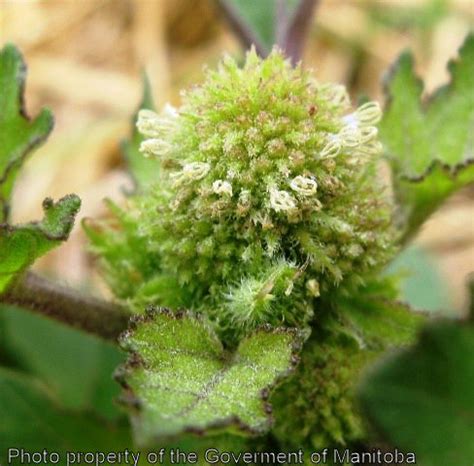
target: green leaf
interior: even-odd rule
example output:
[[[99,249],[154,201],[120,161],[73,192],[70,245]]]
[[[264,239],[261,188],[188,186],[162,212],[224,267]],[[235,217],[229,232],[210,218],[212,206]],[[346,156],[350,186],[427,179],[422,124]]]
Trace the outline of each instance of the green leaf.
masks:
[[[393,275],[400,277],[400,292],[402,300],[415,309],[434,312],[444,312],[452,307],[452,302],[450,293],[449,284],[441,275],[436,262],[429,252],[418,246],[411,245],[402,251],[386,269],[384,274]]]
[[[122,209],[111,201],[106,199],[106,204],[109,210],[110,214],[107,218],[99,220],[93,219],[85,219],[82,224],[90,243],[90,250],[98,258],[104,278],[116,297],[125,302],[130,306],[134,306],[132,302],[140,295],[143,288],[148,288],[150,280],[159,273],[159,258],[157,254],[150,253],[149,241],[147,237],[141,233],[135,217],[128,211]],[[141,305],[135,309],[141,313],[145,307]],[[134,198],[129,201],[134,203]]]
[[[112,378],[113,371],[123,360],[123,355],[116,347],[83,332],[75,330],[57,322],[21,309],[0,306],[0,313],[3,323],[2,347],[14,356],[21,368],[39,378],[52,392],[65,408],[69,409],[94,411],[107,418],[116,418],[120,414],[114,402],[119,393],[119,388]]]
[[[66,451],[119,451],[131,446],[127,427],[104,422],[88,413],[77,413],[65,410],[58,406],[41,384],[31,377],[8,370],[0,367],[0,417],[2,421],[0,427],[0,463],[6,464],[7,448],[12,447],[42,452],[44,449],[59,452],[63,459]],[[8,464],[21,464],[17,460]],[[58,464],[66,464],[65,460]]]
[[[403,54],[393,68],[387,81],[386,88],[388,103],[380,128],[381,138],[386,147],[388,157],[394,171],[394,183],[395,193],[402,206],[402,215],[409,235],[454,191],[474,181],[474,156],[473,152],[474,134],[474,94],[472,90],[472,77],[474,73],[474,35],[469,35],[459,52],[459,60],[450,62],[449,67],[451,82],[437,91],[423,104],[420,100],[424,85],[414,74],[413,57],[408,53]]]
[[[393,445],[402,450],[416,453],[418,462],[424,466],[471,465],[474,458],[474,360],[474,326],[452,321],[440,321],[426,328],[415,346],[390,356],[370,373],[360,388],[360,398],[363,409],[380,433]]]
[[[343,310],[346,319],[352,329],[359,338],[363,345],[373,349],[377,348],[382,349],[389,347],[405,345],[412,342],[415,338],[417,332],[426,319],[424,315],[413,311],[406,305],[402,303],[394,301],[386,301],[375,299],[373,302],[359,303],[348,306]]]
[[[35,120],[31,121],[27,118],[23,106],[23,94],[25,82],[26,66],[18,49],[12,45],[6,45],[0,52],[0,217],[0,295],[14,279],[38,258],[67,238],[69,234],[80,206],[80,199],[74,195],[67,196],[55,204],[48,198],[42,203],[45,214],[43,221],[13,227],[8,224],[9,202],[14,183],[22,163],[30,152],[46,139],[52,129],[53,121],[51,113],[44,109]]]
[[[12,226],[5,224],[0,224],[0,294],[5,291],[9,284],[38,258],[67,239],[74,223],[74,219],[80,207],[80,199],[75,195],[68,195],[54,203],[49,197],[43,201],[44,219],[40,222],[32,222],[24,225]]]
[[[150,311],[145,317],[138,318],[135,330],[122,337],[122,346],[132,354],[126,366],[119,372],[118,377],[126,389],[124,400],[132,409],[132,423],[135,429],[135,437],[139,443],[146,444],[158,438],[173,436],[185,432],[202,432],[212,429],[228,429],[254,435],[261,434],[270,428],[269,406],[265,403],[270,389],[280,379],[288,374],[295,362],[294,353],[300,338],[294,330],[275,330],[261,329],[242,341],[234,353],[224,350],[221,343],[215,334],[201,319],[189,312],[171,313],[165,310]]]
[[[379,351],[394,347],[410,344],[414,341],[418,331],[426,320],[426,315],[412,310],[409,306],[395,299],[398,293],[393,283],[393,277],[386,277],[382,279],[369,281],[365,287],[357,290],[353,290],[344,296],[339,296],[336,305],[338,309],[339,320],[342,324],[338,331],[344,331],[357,340],[361,348]]]
[[[401,32],[418,28],[430,31],[440,22],[450,14],[449,4],[448,0],[428,0],[419,4],[405,3],[407,4],[398,3],[388,4],[374,3],[368,4],[368,14],[372,21],[378,26],[400,29]]]
[[[132,134],[131,139],[124,141],[121,146],[123,154],[136,186],[140,190],[144,190],[150,185],[158,179],[158,173],[160,165],[158,160],[154,158],[146,158],[139,150],[141,142],[144,140],[144,136],[139,133],[136,127],[136,123],[138,115],[138,110],[132,118]],[[147,109],[154,110],[153,98],[151,93],[150,82],[144,73],[143,80],[143,96],[140,104],[139,109]]]
[[[253,41],[259,50],[268,54],[274,45],[278,43],[278,27],[284,26],[280,24],[277,12],[279,4],[284,6],[286,10],[286,18],[294,16],[300,1],[298,0],[285,0],[281,3],[274,0],[261,0],[257,2],[253,0],[222,0],[222,3],[226,5],[227,9],[233,12],[234,19],[241,23],[243,28],[250,31]]]
[[[23,105],[23,95],[26,72],[26,66],[18,49],[12,45],[6,45],[0,52],[0,182],[0,223],[6,222],[8,218],[10,196],[20,167],[26,157],[46,139],[53,127],[53,117],[50,111],[46,109],[42,110],[38,117],[31,121],[27,118]]]
[[[458,190],[474,182],[474,158],[469,158],[464,162],[453,166],[445,165],[436,160],[429,168],[423,176],[416,178],[410,178],[402,177],[397,182],[397,197],[403,204],[407,210],[409,233],[413,232],[443,203],[445,199]]]

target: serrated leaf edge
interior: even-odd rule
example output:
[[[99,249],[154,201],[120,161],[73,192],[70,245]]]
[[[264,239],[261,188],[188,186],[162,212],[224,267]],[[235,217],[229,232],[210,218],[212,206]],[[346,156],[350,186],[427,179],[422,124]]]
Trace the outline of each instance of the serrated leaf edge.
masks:
[[[268,400],[271,392],[281,381],[294,372],[300,360],[299,354],[304,340],[303,332],[295,328],[275,328],[268,325],[264,325],[255,329],[247,338],[261,331],[291,334],[293,337],[290,356],[287,370],[279,373],[272,383],[262,389],[260,395],[263,410],[267,416],[267,421],[256,428],[251,427],[236,416],[231,416],[216,422],[210,423],[204,428],[198,428],[191,426],[185,428],[178,433],[170,435],[157,437],[157,439],[173,439],[184,433],[203,435],[210,431],[228,428],[235,428],[241,432],[250,436],[256,436],[261,435],[273,425],[272,407]],[[182,309],[175,311],[165,308],[151,306],[146,309],[144,314],[136,315],[131,318],[129,328],[118,337],[119,344],[130,354],[126,362],[117,368],[114,374],[114,379],[124,388],[124,394],[118,399],[119,403],[133,410],[138,415],[142,408],[141,401],[134,394],[126,381],[127,376],[134,370],[140,367],[145,367],[145,363],[138,352],[127,347],[126,340],[131,337],[138,326],[154,320],[155,315],[163,314],[175,319],[192,318],[204,324],[211,337],[215,338],[214,332],[202,315],[189,310]]]
[[[44,107],[35,119],[45,118],[49,118],[49,124],[44,136],[38,136],[30,140],[24,150],[13,156],[11,161],[6,166],[4,170],[0,175],[0,184],[4,183],[10,172],[17,166],[22,164],[29,152],[36,148],[46,141],[54,127],[54,117],[51,111]],[[22,54],[15,45],[8,43],[0,50],[0,53],[7,53],[10,49],[19,61],[19,71],[17,79],[19,92],[18,94],[19,112],[22,117],[28,121],[32,121],[32,119],[27,113],[25,107],[25,101],[24,96],[26,85],[27,66]],[[2,196],[0,196],[0,207],[3,212],[2,218],[7,219],[10,207],[8,201]]]
[[[411,73],[419,92],[419,103],[421,111],[425,113],[433,100],[441,93],[445,92],[451,88],[454,82],[453,67],[458,63],[463,52],[470,42],[474,42],[474,33],[470,32],[467,36],[457,51],[457,56],[449,60],[446,66],[449,76],[448,82],[440,86],[429,95],[423,98],[424,82],[420,76],[415,73],[414,66],[415,60],[412,52],[407,49],[402,52],[394,63],[390,67],[382,80],[383,91],[385,98],[385,106],[384,113],[388,112],[393,100],[393,96],[390,91],[390,85],[396,75],[403,66],[409,66]],[[461,170],[474,163],[474,158],[470,157],[454,165],[448,164],[438,159],[433,160],[425,171],[419,175],[398,175],[398,179],[411,182],[422,182],[438,166],[449,175],[456,177]]]
[[[474,164],[474,158],[468,158],[463,161],[454,165],[450,165],[445,163],[438,159],[433,160],[425,172],[420,175],[413,176],[407,175],[400,175],[399,178],[400,180],[415,183],[419,183],[425,180],[436,168],[440,168],[443,172],[454,179],[458,176],[461,171],[465,169]]]
[[[58,235],[53,235],[43,229],[41,225],[42,220],[34,221],[23,224],[13,225],[6,223],[0,223],[0,230],[11,232],[25,228],[32,228],[37,227],[39,231],[43,234],[46,239],[53,241],[65,241],[67,240],[74,225],[76,216],[80,208],[81,202],[79,197],[74,194],[68,194],[55,202],[49,197],[45,198],[43,202],[43,209],[45,213],[48,208],[60,203],[74,199],[78,199],[78,205],[71,213],[64,218],[63,225],[64,225],[62,233]]]

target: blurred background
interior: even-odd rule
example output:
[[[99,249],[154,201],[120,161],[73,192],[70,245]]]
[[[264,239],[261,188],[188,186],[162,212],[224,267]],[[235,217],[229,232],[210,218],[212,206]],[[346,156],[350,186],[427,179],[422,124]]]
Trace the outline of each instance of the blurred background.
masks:
[[[141,71],[145,68],[151,81],[156,105],[160,107],[167,102],[179,105],[179,90],[202,80],[204,65],[214,67],[224,52],[238,55],[243,51],[214,0],[0,0],[0,45],[12,41],[22,50],[29,68],[26,90],[27,112],[34,116],[43,105],[52,109],[56,120],[55,129],[46,144],[27,162],[15,191],[13,211],[14,222],[24,222],[40,218],[42,199],[47,196],[58,198],[70,192],[76,193],[84,200],[79,218],[105,215],[103,199],[109,197],[123,203],[123,191],[132,186],[120,153],[120,142],[130,134],[132,115],[140,101],[142,89]],[[388,67],[404,49],[410,48],[415,54],[418,73],[424,78],[427,93],[447,81],[446,62],[454,56],[474,21],[474,2],[470,0],[319,0],[304,54],[304,66],[312,68],[320,81],[334,81],[346,84],[355,100],[361,93],[383,101],[381,80]],[[424,227],[420,235],[393,267],[408,271],[403,286],[405,297],[416,307],[462,313],[466,305],[465,276],[474,269],[474,186],[454,196]],[[91,289],[98,294],[106,295],[107,291],[94,271],[92,261],[86,250],[86,242],[78,222],[68,242],[35,264],[36,268],[73,286]]]

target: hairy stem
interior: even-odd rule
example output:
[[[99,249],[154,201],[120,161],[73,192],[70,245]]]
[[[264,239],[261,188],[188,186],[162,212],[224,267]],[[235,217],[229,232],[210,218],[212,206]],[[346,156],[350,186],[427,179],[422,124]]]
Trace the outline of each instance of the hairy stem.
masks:
[[[28,273],[0,298],[0,302],[21,307],[54,319],[81,330],[94,334],[107,340],[116,340],[120,333],[126,329],[128,325],[130,314],[118,305],[88,296],[85,296],[77,291],[57,284],[32,273]]]

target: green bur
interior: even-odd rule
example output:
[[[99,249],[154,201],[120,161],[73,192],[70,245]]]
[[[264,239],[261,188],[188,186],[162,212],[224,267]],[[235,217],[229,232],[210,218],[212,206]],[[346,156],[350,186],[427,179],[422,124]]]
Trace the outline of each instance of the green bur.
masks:
[[[142,152],[157,163],[154,182],[149,175],[122,209],[110,203],[111,217],[102,222],[85,224],[105,277],[115,295],[141,316],[150,305],[172,309],[139,319],[138,327],[124,337],[123,347],[132,354],[119,377],[125,387],[124,399],[129,409],[137,440],[145,444],[189,432],[262,435],[273,427],[269,406],[262,403],[262,389],[266,398],[291,366],[294,328],[303,340],[313,333],[303,352],[299,372],[274,394],[276,424],[272,434],[283,448],[349,443],[363,435],[363,428],[351,400],[351,387],[357,371],[386,347],[371,337],[371,348],[359,347],[360,338],[352,327],[369,325],[369,318],[349,324],[341,319],[357,319],[343,299],[368,282],[392,258],[396,236],[390,225],[393,208],[378,181],[376,166],[381,150],[375,126],[380,118],[379,105],[369,102],[353,112],[344,86],[318,83],[308,70],[291,66],[277,50],[263,60],[250,50],[241,69],[232,58],[225,58],[216,71],[208,71],[204,83],[183,94],[181,108],[166,107],[159,115],[148,108],[139,112],[137,127],[144,137],[139,143]],[[327,320],[340,323],[337,331],[324,327]],[[382,324],[370,335],[385,335]],[[369,307],[375,314],[386,311]],[[291,424],[302,419],[303,427]],[[182,315],[181,308],[192,310]]]
[[[309,324],[318,308],[318,297],[331,294],[341,287],[363,283],[365,275],[381,267],[393,253],[394,234],[390,227],[391,206],[378,182],[375,167],[380,149],[375,126],[381,115],[376,103],[369,103],[351,114],[350,101],[343,86],[319,83],[301,66],[293,68],[277,50],[263,61],[251,50],[242,69],[230,57],[225,58],[216,71],[208,71],[204,83],[183,94],[181,108],[167,108],[159,115],[146,109],[139,113],[138,128],[146,137],[141,144],[142,152],[160,162],[155,182],[131,199],[123,211],[114,207],[112,220],[88,228],[95,252],[101,257],[103,272],[114,293],[140,313],[149,305],[191,309],[208,317],[225,343],[233,345],[263,324],[302,328]]]

